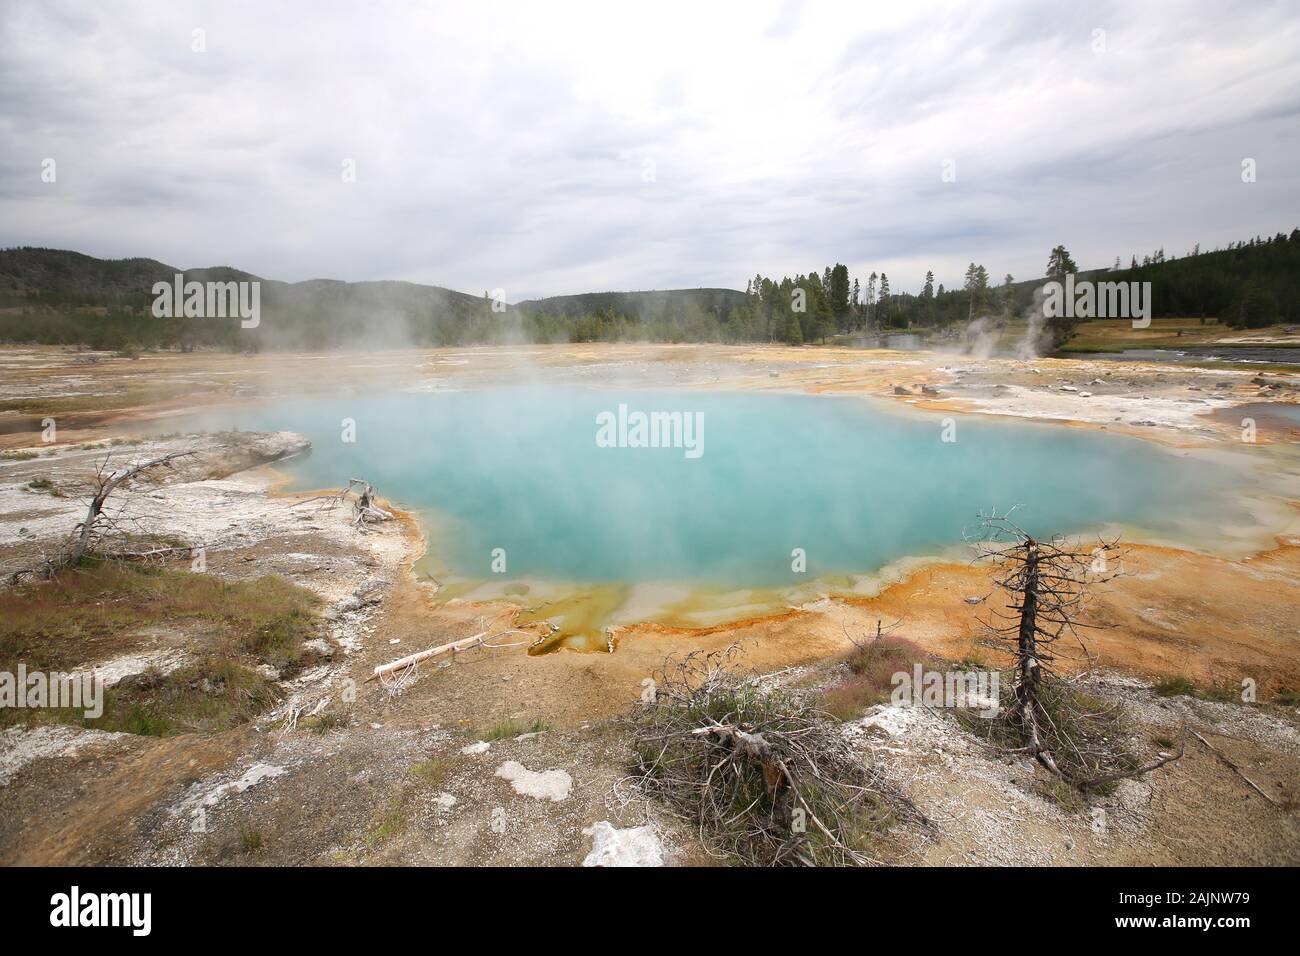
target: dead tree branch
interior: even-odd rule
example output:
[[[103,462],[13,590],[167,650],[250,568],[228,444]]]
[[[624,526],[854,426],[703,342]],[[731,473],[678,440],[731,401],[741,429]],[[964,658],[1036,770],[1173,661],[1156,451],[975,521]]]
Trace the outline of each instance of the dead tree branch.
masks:
[[[1235,773],[1255,791],[1271,804],[1276,807],[1280,807],[1277,801],[1246,775],[1239,766],[1211,744],[1199,733],[1192,731],[1191,733],[1221,762]]]
[[[147,559],[190,548],[184,547],[161,547],[142,550],[110,550],[102,545],[109,536],[130,537],[124,525],[136,522],[141,516],[122,509],[116,514],[110,514],[106,507],[110,497],[119,487],[156,468],[171,468],[174,461],[194,455],[194,451],[177,451],[149,460],[135,462],[119,468],[111,468],[111,454],[97,464],[85,518],[74,527],[67,548],[34,566],[20,569],[8,574],[9,583],[16,584],[25,576],[49,578],[62,568],[74,565],[90,554],[108,559]]]
[[[326,504],[317,509],[333,508],[343,502],[351,500],[353,505],[354,522],[357,528],[364,533],[367,529],[368,523],[391,520],[394,515],[377,504],[378,496],[373,486],[363,479],[352,478],[340,492],[305,499],[294,506],[325,500]]]
[[[73,531],[73,543],[64,563],[74,565],[80,561],[106,526],[113,528],[114,520],[103,511],[109,497],[120,485],[153,468],[162,467],[170,468],[174,461],[195,454],[188,451],[170,453],[161,457],[141,462],[108,472],[109,458],[105,458],[97,468],[94,489],[88,508],[86,517]]]

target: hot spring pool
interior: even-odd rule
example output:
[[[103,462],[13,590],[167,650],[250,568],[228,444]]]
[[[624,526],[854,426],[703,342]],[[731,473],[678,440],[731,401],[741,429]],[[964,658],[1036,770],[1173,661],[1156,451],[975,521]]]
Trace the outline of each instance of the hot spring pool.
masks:
[[[781,588],[824,577],[869,574],[900,558],[938,554],[961,543],[964,529],[975,529],[978,511],[1020,505],[1020,521],[1031,533],[1086,532],[1110,526],[1176,540],[1214,533],[1200,522],[1212,514],[1215,525],[1252,521],[1236,494],[1245,479],[1239,471],[1129,437],[1039,424],[953,415],[955,441],[944,442],[944,418],[856,398],[748,393],[537,388],[394,394],[281,402],[206,416],[203,426],[298,430],[312,439],[313,453],[283,466],[299,488],[342,487],[350,477],[365,477],[385,496],[420,514],[431,539],[426,569],[465,592],[474,585],[524,580],[596,584],[657,583],[720,589]],[[699,458],[681,448],[597,447],[597,414],[616,411],[621,402],[631,410],[700,413],[703,423]],[[345,419],[355,420],[355,442],[342,441]],[[806,556],[800,572],[795,548]]]

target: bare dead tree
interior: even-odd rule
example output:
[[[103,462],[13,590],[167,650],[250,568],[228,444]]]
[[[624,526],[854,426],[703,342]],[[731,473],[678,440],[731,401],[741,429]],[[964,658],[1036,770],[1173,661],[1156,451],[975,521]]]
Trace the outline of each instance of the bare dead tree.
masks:
[[[354,504],[357,527],[364,532],[367,521],[380,521],[389,520],[393,517],[391,513],[379,507],[376,502],[377,496],[371,484],[361,479],[350,479],[346,491],[352,491],[354,487],[360,489]]]
[[[1010,597],[1007,612],[993,606],[983,623],[997,641],[1013,649],[1016,663],[1010,719],[1020,738],[1022,750],[1056,776],[1084,790],[1148,772],[1181,756],[1184,750],[1141,767],[1117,767],[1123,757],[1107,744],[1114,742],[1104,728],[1115,715],[1094,707],[1077,707],[1078,698],[1065,687],[1054,667],[1062,639],[1072,639],[1085,657],[1091,657],[1082,631],[1099,626],[1082,620],[1092,597],[1091,588],[1122,576],[1125,553],[1117,541],[1099,538],[1092,547],[1057,536],[1045,541],[1034,538],[1012,520],[1013,509],[1005,514],[980,514],[982,534],[974,541],[977,559],[995,564],[994,585]]]
[[[106,457],[97,467],[91,499],[89,503],[86,518],[74,529],[72,545],[67,555],[66,564],[76,564],[91,549],[94,542],[107,529],[117,529],[117,522],[105,513],[105,505],[109,497],[119,486],[152,469],[162,467],[171,469],[173,461],[193,455],[192,451],[178,451],[156,458],[109,471],[110,458]]]
[[[122,514],[110,514],[106,507],[110,496],[120,487],[141,475],[158,468],[171,468],[174,461],[193,455],[194,451],[177,451],[146,461],[140,461],[112,469],[112,455],[106,456],[97,464],[85,518],[73,528],[67,547],[37,565],[19,569],[8,574],[9,583],[17,584],[24,576],[49,578],[62,568],[76,564],[89,554],[109,558],[145,558],[188,549],[171,547],[151,547],[143,551],[111,550],[103,546],[109,535],[128,537],[130,532],[123,526],[125,520]]]
[[[392,520],[393,514],[377,505],[378,495],[372,485],[364,479],[352,478],[339,493],[305,499],[297,504],[307,504],[311,502],[324,500],[325,504],[319,507],[318,511],[325,508],[332,509],[344,501],[352,500],[354,521],[358,529],[365,533],[369,522]]]

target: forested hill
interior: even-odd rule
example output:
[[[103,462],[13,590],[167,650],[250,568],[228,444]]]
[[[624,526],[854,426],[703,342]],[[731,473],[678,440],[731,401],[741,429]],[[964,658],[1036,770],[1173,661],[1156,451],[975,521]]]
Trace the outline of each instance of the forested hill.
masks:
[[[590,293],[551,297],[494,308],[489,298],[409,282],[274,281],[227,267],[183,270],[187,282],[260,281],[262,322],[256,329],[243,329],[235,319],[153,317],[153,283],[172,280],[180,269],[151,259],[103,260],[69,251],[19,247],[0,251],[0,341],[83,345],[103,349],[212,346],[231,349],[377,347],[632,340],[672,342],[817,342],[866,330],[959,327],[971,321],[1023,319],[1035,306],[1034,294],[1046,277],[996,277],[996,272],[972,261],[961,286],[947,289],[927,272],[918,293],[893,293],[885,273],[854,277],[843,264],[783,279],[758,275],[746,280],[746,292],[720,288]],[[1300,322],[1300,229],[1174,258],[1162,250],[1099,270],[1080,270],[1062,245],[1045,257],[1045,276],[1075,275],[1096,280],[1150,282],[1155,316],[1198,316],[1245,328]],[[1053,348],[1069,337],[1073,325],[1053,326]]]
[[[506,342],[557,342],[628,337],[692,340],[716,339],[716,323],[746,297],[736,290],[710,289],[593,293],[545,298],[495,310],[490,299],[435,286],[395,281],[350,283],[322,279],[289,284],[227,267],[184,269],[146,258],[106,260],[71,251],[26,247],[0,251],[0,341],[82,344],[97,348],[215,346],[234,349],[422,346]],[[241,329],[237,321],[154,317],[151,313],[154,282],[172,282],[178,272],[188,281],[260,281],[262,323],[255,329]]]
[[[1112,281],[1151,281],[1155,315],[1213,317],[1239,328],[1261,327],[1274,324],[1300,322],[1300,227],[1288,235],[1278,234],[1235,243],[1226,248],[1205,252],[1198,249],[1181,258],[1150,257],[1139,264],[1133,257],[1128,268],[1106,275]]]
[[[0,251],[0,341],[52,342],[105,348],[213,345],[237,349],[272,347],[324,348],[342,345],[424,345],[476,341],[492,312],[484,299],[440,287],[404,282],[345,282],[321,279],[289,284],[228,267],[184,269],[145,258],[105,260],[65,250],[18,248]],[[188,281],[260,281],[261,324],[255,329],[242,329],[238,322],[219,319],[155,318],[151,312],[154,282],[171,282],[179,272]]]
[[[722,288],[698,288],[694,289],[585,293],[550,297],[519,302],[520,323],[530,340],[543,342],[642,339],[658,341],[716,341],[727,338],[728,318],[746,302],[745,292]]]
[[[858,333],[865,329],[960,329],[970,322],[1022,320],[1042,307],[1035,294],[1049,278],[1062,279],[1068,274],[1095,282],[1150,282],[1153,317],[1177,316],[1216,320],[1241,329],[1300,322],[1300,230],[1232,242],[1220,249],[1203,251],[1196,245],[1184,256],[1167,255],[1162,248],[1141,257],[1130,255],[1127,267],[1119,256],[1109,268],[1080,269],[1062,244],[1044,254],[1045,270],[1040,276],[1002,277],[979,262],[970,262],[961,285],[946,289],[929,270],[921,280],[920,294],[892,292],[889,276],[883,272],[853,277],[842,263],[825,267],[824,271],[778,278],[758,275],[749,280],[747,300],[729,315],[723,330],[737,340],[774,340],[799,343]],[[1056,348],[1074,332],[1075,321],[1052,320],[1044,348]],[[793,308],[797,297],[805,306],[803,310]]]

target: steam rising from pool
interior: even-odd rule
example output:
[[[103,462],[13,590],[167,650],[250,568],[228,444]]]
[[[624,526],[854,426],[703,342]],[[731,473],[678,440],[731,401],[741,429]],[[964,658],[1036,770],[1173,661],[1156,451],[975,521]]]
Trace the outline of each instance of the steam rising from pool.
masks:
[[[1251,518],[1225,493],[1243,480],[1235,470],[1182,457],[1136,439],[1050,426],[957,417],[945,443],[943,416],[905,412],[862,399],[745,393],[527,388],[295,401],[227,414],[207,426],[297,430],[312,438],[312,455],[285,467],[300,488],[342,487],[350,477],[365,477],[386,497],[423,515],[430,534],[430,564],[437,574],[472,582],[543,581],[639,584],[649,582],[722,588],[780,588],[826,576],[870,573],[903,557],[938,554],[959,544],[980,510],[1021,505],[1020,517],[1030,533],[1081,532],[1118,525],[1172,538],[1212,532],[1200,517],[1212,513],[1216,525]],[[598,418],[620,406],[702,417],[707,426],[706,452],[695,459],[672,447],[599,447]],[[355,420],[355,444],[342,441],[344,419]]]

